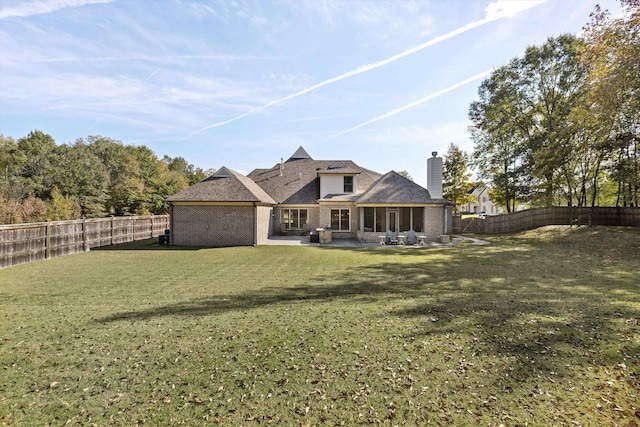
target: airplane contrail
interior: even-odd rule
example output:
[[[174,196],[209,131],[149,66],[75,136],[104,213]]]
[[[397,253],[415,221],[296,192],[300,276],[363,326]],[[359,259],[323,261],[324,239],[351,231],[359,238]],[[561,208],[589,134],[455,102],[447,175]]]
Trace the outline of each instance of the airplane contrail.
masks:
[[[485,77],[489,75],[493,70],[489,69],[475,75],[453,85],[412,102],[366,121],[359,124],[353,127],[340,132],[328,138],[331,139],[341,136],[368,125],[398,114],[401,112],[424,103],[430,100],[445,94],[453,90],[472,82]]]
[[[412,48],[406,50],[390,57],[371,64],[367,64],[337,76],[308,87],[297,92],[279,99],[271,101],[261,106],[251,109],[246,112],[223,121],[211,124],[193,132],[189,135],[190,137],[210,129],[226,125],[273,106],[308,93],[323,87],[386,65],[453,37],[501,18],[506,17],[510,17],[522,11],[542,3],[548,0],[534,0],[515,2],[511,2],[503,0],[499,0],[487,6],[485,18],[472,22],[443,35],[438,36]]]

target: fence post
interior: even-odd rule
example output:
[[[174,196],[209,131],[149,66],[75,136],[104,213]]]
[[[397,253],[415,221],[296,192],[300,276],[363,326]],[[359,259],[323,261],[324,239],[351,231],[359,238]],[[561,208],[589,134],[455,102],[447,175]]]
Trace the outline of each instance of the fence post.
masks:
[[[135,215],[132,219],[132,228],[133,236],[132,236],[134,243],[136,240],[136,217]]]
[[[82,224],[81,222],[82,228],[83,247],[83,251],[86,252],[89,250],[88,247],[88,240],[86,226],[86,220],[83,216],[82,219]]]
[[[46,219],[45,234],[45,259],[49,259],[50,257],[50,240],[51,238],[50,219]]]
[[[115,216],[111,215],[110,228],[110,245],[114,245],[114,217]]]

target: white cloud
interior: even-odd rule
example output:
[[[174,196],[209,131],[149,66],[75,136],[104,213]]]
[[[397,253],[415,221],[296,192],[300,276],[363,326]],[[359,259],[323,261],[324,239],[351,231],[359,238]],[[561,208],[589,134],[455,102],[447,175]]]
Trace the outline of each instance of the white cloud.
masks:
[[[73,7],[80,7],[93,4],[102,4],[112,2],[116,0],[41,0],[37,1],[26,2],[22,1],[16,2],[14,6],[7,6],[0,9],[0,19],[3,19],[11,17],[25,17],[42,14],[50,13],[61,9]]]
[[[547,0],[522,1],[520,6],[513,6],[511,1],[503,0],[499,0],[487,6],[485,18],[470,23],[439,36],[387,58],[374,63],[367,64],[332,78],[323,81],[281,98],[269,102],[263,105],[223,121],[216,122],[192,132],[190,136],[196,135],[210,129],[221,127],[281,103],[301,96],[326,86],[375,69],[392,63],[400,59],[416,53],[441,42],[498,19],[505,17],[510,17],[529,8],[530,8]],[[325,10],[336,3],[324,1],[320,3]],[[354,130],[354,127],[348,131]]]
[[[546,2],[548,0],[497,0],[486,7],[485,11],[486,15],[486,19],[494,20],[496,19],[512,17],[523,11],[531,8]]]
[[[218,14],[214,8],[210,6],[205,4],[195,3],[188,4],[188,9],[196,16],[200,18],[206,17],[210,15],[217,16]]]
[[[396,115],[404,111],[415,107],[435,98],[436,98],[460,87],[487,76],[490,74],[491,70],[486,70],[446,88],[409,103],[383,114],[361,123],[353,127],[340,132],[331,138],[336,138],[368,125],[388,118]]]

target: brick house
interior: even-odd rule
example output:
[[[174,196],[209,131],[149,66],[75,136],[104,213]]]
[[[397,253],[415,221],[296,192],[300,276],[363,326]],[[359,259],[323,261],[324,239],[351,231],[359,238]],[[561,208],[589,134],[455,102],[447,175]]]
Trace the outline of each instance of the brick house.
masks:
[[[427,240],[435,240],[441,235],[451,233],[451,204],[442,198],[442,159],[435,156],[428,161],[431,191],[392,171],[384,175],[362,167],[349,160],[315,160],[301,147],[287,160],[279,163],[268,169],[256,169],[246,176],[224,167],[205,180],[169,198],[171,217],[171,244],[185,246],[235,246],[258,245],[274,235],[307,235],[318,228],[330,227],[333,239],[355,239],[366,242],[378,242],[380,235],[389,230],[396,235],[407,235],[410,229],[425,236]]]

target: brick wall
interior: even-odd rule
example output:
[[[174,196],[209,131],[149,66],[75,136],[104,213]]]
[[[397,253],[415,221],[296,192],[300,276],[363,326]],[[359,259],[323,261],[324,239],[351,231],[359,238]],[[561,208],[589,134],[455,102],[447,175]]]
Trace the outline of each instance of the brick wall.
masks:
[[[426,207],[424,212],[425,214],[425,230],[423,234],[426,236],[427,240],[432,241],[436,240],[441,235],[445,233],[444,226],[444,221],[445,209],[441,206],[437,206],[433,207]]]
[[[242,206],[225,206],[217,205],[213,206],[199,205],[173,205],[172,210],[172,244],[179,246],[199,246],[212,247],[235,246],[250,246],[254,244],[255,222],[254,218],[255,209],[252,205]]]

